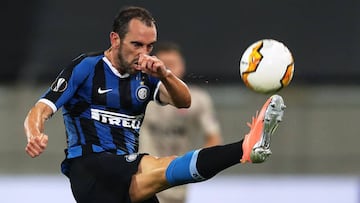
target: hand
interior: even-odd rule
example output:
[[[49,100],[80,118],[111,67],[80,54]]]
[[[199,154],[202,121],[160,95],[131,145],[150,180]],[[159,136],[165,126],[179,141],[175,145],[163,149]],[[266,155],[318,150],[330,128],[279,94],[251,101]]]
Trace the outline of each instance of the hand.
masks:
[[[26,147],[25,150],[28,155],[33,158],[38,156],[46,149],[48,141],[48,136],[44,134],[40,134],[39,136],[29,136],[28,138],[28,142]]]
[[[170,72],[170,70],[168,70],[162,61],[155,56],[151,56],[143,54],[142,53],[139,57],[138,64],[136,67],[136,69],[141,71],[147,74],[160,78],[164,78],[168,76]]]

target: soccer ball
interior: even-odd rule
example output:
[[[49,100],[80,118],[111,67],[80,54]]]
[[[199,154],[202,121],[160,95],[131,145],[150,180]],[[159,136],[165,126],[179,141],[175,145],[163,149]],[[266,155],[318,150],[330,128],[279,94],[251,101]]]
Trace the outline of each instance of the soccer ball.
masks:
[[[276,92],[285,87],[289,85],[293,77],[294,71],[294,60],[292,55],[288,48],[282,43],[273,39],[262,39],[252,44],[246,49],[241,58],[240,65],[240,74],[242,79],[246,86],[255,91],[255,92],[267,94]]]

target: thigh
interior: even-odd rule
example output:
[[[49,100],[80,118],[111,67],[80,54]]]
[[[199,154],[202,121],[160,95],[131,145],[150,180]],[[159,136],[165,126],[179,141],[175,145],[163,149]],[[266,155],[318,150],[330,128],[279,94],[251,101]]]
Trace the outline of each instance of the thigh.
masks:
[[[139,163],[138,170],[135,175],[133,175],[131,180],[129,192],[131,200],[134,202],[139,202],[145,199],[149,198],[155,194],[170,187],[169,183],[167,182],[165,173],[168,166],[172,160],[176,158],[175,156],[164,157],[160,158],[148,155],[144,155]]]
[[[136,154],[121,156],[104,152],[106,153],[93,154],[86,157],[79,158],[72,160],[69,176],[73,193],[75,198],[78,203],[100,202],[115,203],[122,202],[126,203],[130,202],[129,189],[132,176],[137,172],[140,161],[143,154],[140,155]]]

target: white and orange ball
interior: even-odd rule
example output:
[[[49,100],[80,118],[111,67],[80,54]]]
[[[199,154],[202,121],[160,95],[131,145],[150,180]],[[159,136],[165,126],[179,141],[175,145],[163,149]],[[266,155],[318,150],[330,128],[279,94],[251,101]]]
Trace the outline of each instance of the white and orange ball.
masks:
[[[252,44],[246,49],[241,58],[240,65],[240,74],[242,79],[246,86],[256,92],[265,94],[270,93],[274,93],[285,87],[289,85],[293,77],[294,71],[294,59],[289,49],[282,43],[276,40],[272,39],[262,39]]]

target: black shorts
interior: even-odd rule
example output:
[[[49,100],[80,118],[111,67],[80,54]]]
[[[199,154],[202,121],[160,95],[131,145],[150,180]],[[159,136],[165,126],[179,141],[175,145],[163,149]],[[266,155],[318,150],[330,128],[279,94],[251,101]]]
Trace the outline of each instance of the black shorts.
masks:
[[[103,152],[101,153],[96,153],[77,158],[64,160],[63,165],[67,165],[69,170],[67,174],[70,180],[72,192],[75,198],[78,203],[131,203],[129,195],[129,191],[132,175],[136,173],[141,159],[146,154],[117,155],[107,152]],[[143,203],[158,203],[156,196],[154,196]]]

